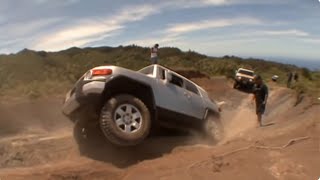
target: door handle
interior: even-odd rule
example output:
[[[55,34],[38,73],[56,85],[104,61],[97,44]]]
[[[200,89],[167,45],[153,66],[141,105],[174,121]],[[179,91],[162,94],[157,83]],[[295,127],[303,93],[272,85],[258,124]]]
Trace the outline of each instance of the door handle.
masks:
[[[191,98],[190,94],[186,92],[184,92],[184,94],[189,100]]]

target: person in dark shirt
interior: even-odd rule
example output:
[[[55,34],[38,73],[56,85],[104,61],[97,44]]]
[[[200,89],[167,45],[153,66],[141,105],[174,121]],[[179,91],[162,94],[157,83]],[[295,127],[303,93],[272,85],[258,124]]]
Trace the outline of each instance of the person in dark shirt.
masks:
[[[254,96],[253,95],[253,100],[255,100],[256,108],[257,119],[260,126],[260,127],[263,126],[262,123],[262,115],[264,114],[268,97],[268,88],[264,83],[261,77],[262,76],[256,75],[254,79],[255,84],[253,88],[253,92]]]
[[[288,74],[287,87],[290,88],[291,88],[292,78],[293,80],[293,74],[294,73],[290,72]]]
[[[299,74],[296,72],[294,72],[294,78],[295,82],[298,82],[299,78]]]

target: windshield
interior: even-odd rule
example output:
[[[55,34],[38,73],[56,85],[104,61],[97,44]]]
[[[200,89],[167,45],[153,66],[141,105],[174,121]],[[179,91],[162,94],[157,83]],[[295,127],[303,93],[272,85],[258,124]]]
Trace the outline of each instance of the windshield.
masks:
[[[240,70],[237,72],[243,74],[250,76],[254,76],[254,73],[250,71]]]

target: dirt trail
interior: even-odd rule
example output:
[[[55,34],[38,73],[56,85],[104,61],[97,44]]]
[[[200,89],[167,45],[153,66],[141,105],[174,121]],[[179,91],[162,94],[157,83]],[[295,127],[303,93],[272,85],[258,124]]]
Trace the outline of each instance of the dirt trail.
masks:
[[[24,133],[30,134],[35,133],[40,133],[53,132],[57,130],[60,130],[66,127],[71,127],[72,125],[65,117],[61,115],[61,106],[62,102],[61,99],[43,99],[36,101],[31,102],[25,101],[27,102],[5,103],[0,100],[0,127],[2,127],[0,130],[0,136],[9,135],[20,135]]]
[[[203,143],[201,139],[190,136],[184,136],[152,137],[139,146],[132,148],[114,148],[105,143],[93,144],[92,148],[85,155],[81,155],[72,137],[72,124],[61,115],[60,110],[61,102],[50,99],[14,104],[0,104],[0,180],[15,179],[97,179],[187,179],[257,179],[257,176],[261,179],[318,179],[320,175],[319,171],[320,167],[320,109],[319,105],[312,105],[308,97],[295,107],[296,98],[294,93],[287,89],[270,85],[270,96],[264,121],[268,126],[261,128],[256,128],[254,108],[249,94],[232,89],[230,84],[223,78],[207,79],[193,79],[210,92],[211,96],[215,99],[226,102],[222,115],[226,130],[226,139],[214,146],[210,146]],[[307,138],[293,143],[282,149],[271,149],[275,146],[279,147],[298,137]]]

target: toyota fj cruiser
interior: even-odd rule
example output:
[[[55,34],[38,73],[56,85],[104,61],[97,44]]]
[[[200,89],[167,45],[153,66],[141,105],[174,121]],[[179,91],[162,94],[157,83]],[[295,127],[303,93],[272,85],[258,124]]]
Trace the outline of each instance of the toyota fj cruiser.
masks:
[[[71,120],[75,123],[74,132],[75,139],[79,142],[81,138],[88,138],[86,129],[90,127],[98,127],[97,131],[101,131],[105,138],[114,145],[123,146],[130,146],[139,144],[149,135],[151,130],[158,126],[191,130],[198,130],[212,136],[216,140],[222,137],[223,129],[220,120],[220,109],[218,104],[210,99],[206,91],[193,82],[169,69],[159,65],[151,65],[138,71],[134,71],[116,66],[102,66],[91,69],[80,78],[71,90],[67,94],[63,106],[63,113]]]

